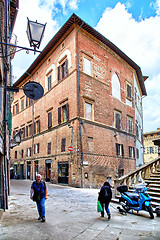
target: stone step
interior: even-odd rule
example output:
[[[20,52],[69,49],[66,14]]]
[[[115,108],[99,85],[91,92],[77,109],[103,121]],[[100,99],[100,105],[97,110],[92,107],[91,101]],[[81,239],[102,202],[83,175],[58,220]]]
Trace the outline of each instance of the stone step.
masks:
[[[154,196],[160,199],[160,192],[155,192],[148,190],[147,192],[150,196],[150,197]]]
[[[160,186],[159,188],[153,187],[148,187],[148,191],[153,192],[155,192],[156,194],[156,192],[160,193]]]
[[[160,181],[160,176],[159,178],[157,177],[150,177],[144,180],[147,180]]]
[[[150,183],[148,187],[150,188],[154,187],[152,188],[156,188],[159,189],[160,188],[160,184],[154,183]]]
[[[145,182],[146,183],[155,183],[160,184],[160,179],[159,181],[155,179],[148,179],[144,180]]]
[[[151,177],[155,177],[160,178],[160,172],[159,174],[155,173],[157,174],[152,173],[150,176]]]

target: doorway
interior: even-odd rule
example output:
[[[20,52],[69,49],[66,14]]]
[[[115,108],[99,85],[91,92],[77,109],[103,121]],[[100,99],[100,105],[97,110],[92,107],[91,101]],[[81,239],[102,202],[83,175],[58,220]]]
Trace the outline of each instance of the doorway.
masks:
[[[38,173],[38,161],[34,161],[34,176],[36,180],[36,176]]]
[[[28,161],[27,164],[27,179],[30,179],[31,177],[31,161]]]
[[[51,177],[51,160],[46,160],[45,164],[46,162],[46,181],[49,182]]]
[[[59,162],[58,165],[58,183],[61,183],[68,184],[68,178],[69,166],[68,162]]]
[[[23,179],[24,177],[23,173],[24,169],[24,165],[22,164],[20,164],[20,179]]]

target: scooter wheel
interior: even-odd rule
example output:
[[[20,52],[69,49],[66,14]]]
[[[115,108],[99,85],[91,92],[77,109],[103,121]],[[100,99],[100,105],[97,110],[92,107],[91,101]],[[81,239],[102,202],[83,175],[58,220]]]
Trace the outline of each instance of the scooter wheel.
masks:
[[[151,220],[152,219],[154,219],[153,209],[151,205],[150,204],[147,208],[148,213],[149,212]]]

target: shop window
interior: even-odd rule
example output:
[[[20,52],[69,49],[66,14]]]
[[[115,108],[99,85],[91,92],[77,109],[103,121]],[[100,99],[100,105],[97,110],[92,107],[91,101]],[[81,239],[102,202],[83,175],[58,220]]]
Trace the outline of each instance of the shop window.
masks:
[[[69,105],[67,102],[66,104],[58,108],[58,124],[61,124],[63,122],[69,121]]]

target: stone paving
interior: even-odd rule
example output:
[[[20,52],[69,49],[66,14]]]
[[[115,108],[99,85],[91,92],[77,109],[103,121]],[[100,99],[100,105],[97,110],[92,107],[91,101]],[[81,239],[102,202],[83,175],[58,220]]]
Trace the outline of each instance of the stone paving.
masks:
[[[32,181],[28,180],[11,180],[11,194],[9,198],[9,209],[4,212],[0,221],[0,239],[5,240],[52,240],[52,239],[59,240],[68,240],[72,239],[79,240],[107,239],[114,240],[154,240],[160,240],[160,218],[155,215],[155,219],[151,220],[148,213],[142,211],[138,213],[123,215],[120,214],[117,209],[118,204],[112,203],[110,207],[112,217],[109,221],[106,216],[104,219],[99,216],[100,214],[96,212],[96,206],[98,191],[98,189],[89,189],[73,188],[66,186],[58,185],[47,183],[48,190],[49,194],[48,199],[46,202],[46,222],[44,223],[37,220],[38,216],[35,203],[29,199],[29,193]]]

